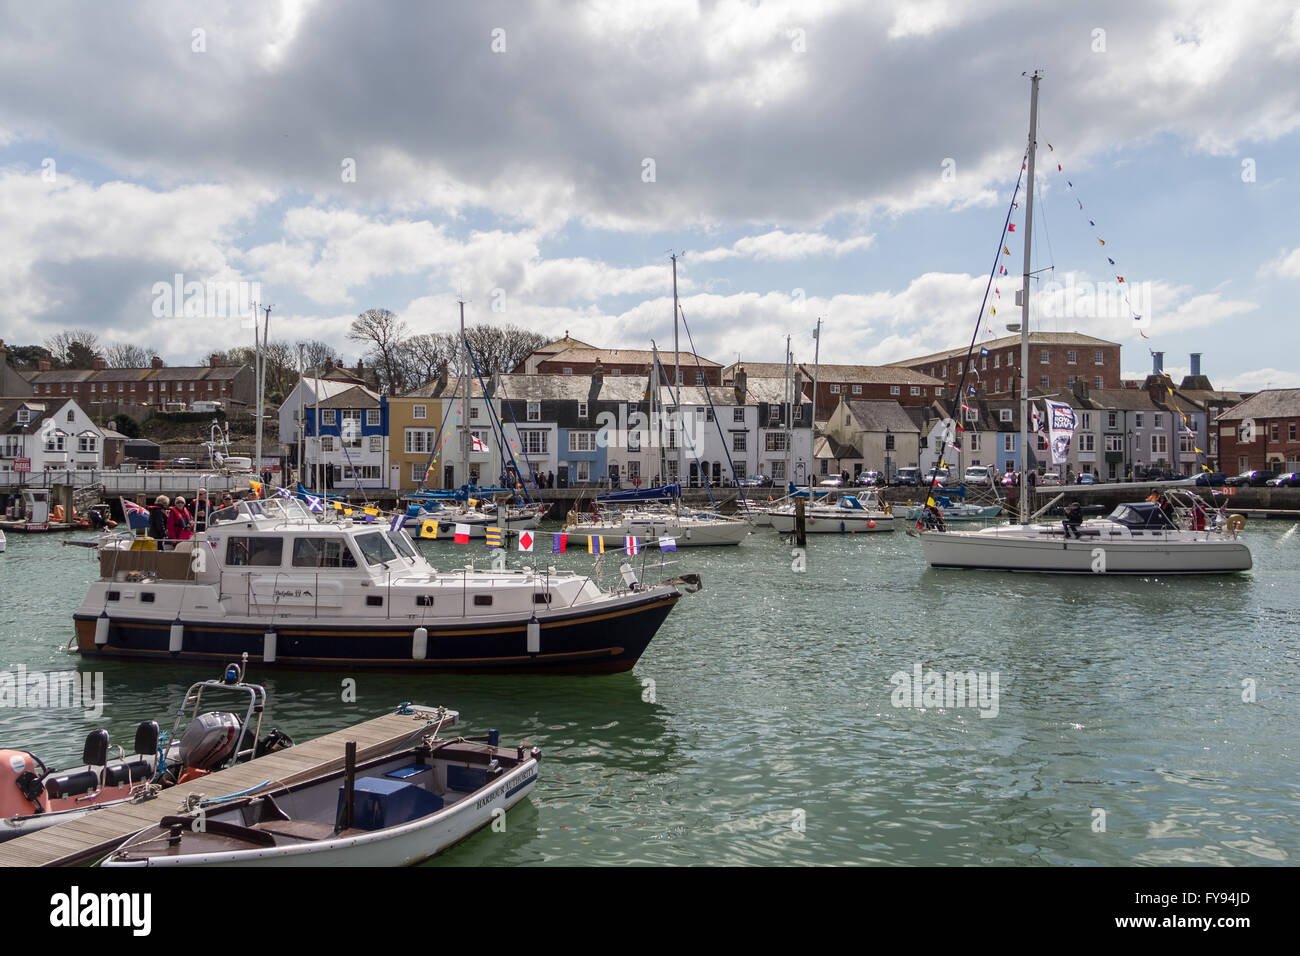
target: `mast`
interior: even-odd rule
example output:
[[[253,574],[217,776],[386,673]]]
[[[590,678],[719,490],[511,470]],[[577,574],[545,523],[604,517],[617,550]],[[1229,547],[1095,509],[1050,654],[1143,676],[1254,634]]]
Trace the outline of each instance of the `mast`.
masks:
[[[674,348],[674,369],[673,384],[679,388],[681,384],[679,343],[678,338],[678,300],[676,266],[677,255],[673,254],[669,256],[672,262],[674,318],[673,328]]]
[[[794,386],[793,378],[792,355],[790,348],[791,337],[788,333],[785,361],[784,396],[785,404],[784,414],[785,422],[785,481],[788,485],[793,484],[791,448],[792,428],[792,405]]]
[[[470,445],[469,432],[470,413],[469,409],[470,395],[470,359],[465,338],[464,313],[464,301],[458,299],[460,319],[460,336],[464,359],[464,395],[462,407],[461,434],[462,466],[462,474],[463,482],[467,487],[469,483],[469,449]]]
[[[297,463],[299,474],[299,481],[305,472],[304,461],[304,446],[305,424],[304,410],[305,388],[305,369],[304,346],[301,342],[299,348],[300,370],[300,379],[298,388],[299,394],[298,439],[298,448]]]
[[[817,391],[819,372],[820,330],[822,322],[822,318],[818,316],[817,325],[814,331],[815,347],[814,378],[813,382],[811,418],[809,423],[810,435],[809,483],[810,489],[814,462],[812,455],[812,447],[815,440],[815,422],[817,411]]]
[[[1037,110],[1040,73],[1036,70],[1031,77],[1031,92],[1030,123],[1027,154],[1027,193],[1024,232],[1021,333],[1021,401],[1020,405],[1021,427],[1021,464],[1019,506],[1019,519],[1021,524],[1026,524],[1029,515],[1027,495],[1029,484],[1028,478],[1029,448],[1029,345],[1031,238],[1033,208]]]
[[[255,375],[257,390],[256,412],[257,416],[255,435],[255,459],[254,472],[260,475],[262,466],[265,377],[265,363],[266,359],[264,351],[269,335],[269,317],[272,306],[264,306],[265,320],[261,342],[261,348],[257,348],[257,338],[256,319],[254,320],[255,342]]]

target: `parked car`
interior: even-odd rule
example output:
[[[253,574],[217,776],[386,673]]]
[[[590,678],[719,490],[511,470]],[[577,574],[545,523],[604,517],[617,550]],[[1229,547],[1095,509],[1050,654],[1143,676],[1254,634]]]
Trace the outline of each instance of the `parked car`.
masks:
[[[1008,487],[1019,486],[1020,482],[1020,473],[1017,471],[1011,471],[1004,474],[1000,480],[1002,485]]]
[[[854,483],[860,486],[873,486],[886,484],[882,472],[876,471],[864,471],[857,476]]]
[[[1234,487],[1240,487],[1244,486],[1259,487],[1265,486],[1267,480],[1278,477],[1278,472],[1269,470],[1249,470],[1235,476],[1231,476],[1226,479],[1225,484]]]
[[[901,486],[915,486],[919,484],[919,479],[920,469],[916,467],[904,467],[898,469],[894,479],[894,484]]]
[[[1081,472],[1075,479],[1076,484],[1083,485],[1093,485],[1098,483],[1099,479],[1093,472]]]
[[[191,458],[185,457],[178,457],[168,461],[167,466],[170,469],[192,469],[200,467],[200,463]]]
[[[769,475],[759,474],[739,479],[736,484],[741,487],[770,487],[772,484],[772,479]]]
[[[1269,486],[1278,487],[1300,487],[1300,473],[1294,472],[1280,474],[1277,478],[1270,479],[1265,483]]]
[[[991,466],[970,466],[966,471],[962,479],[965,484],[972,485],[992,486],[994,478]]]
[[[1041,486],[1058,486],[1062,484],[1062,479],[1059,473],[1049,472],[1044,474],[1039,478],[1038,483]]]
[[[838,488],[842,486],[843,480],[841,476],[833,476],[822,480],[818,483],[820,487],[827,487]]]
[[[1203,472],[1194,478],[1193,483],[1199,486],[1212,486],[1216,487],[1224,485],[1229,477],[1225,473],[1217,472]]]

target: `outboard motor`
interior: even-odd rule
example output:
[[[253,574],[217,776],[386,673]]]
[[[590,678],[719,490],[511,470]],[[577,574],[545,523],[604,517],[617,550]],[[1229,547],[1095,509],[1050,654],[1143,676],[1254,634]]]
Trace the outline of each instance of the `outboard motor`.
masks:
[[[0,750],[0,818],[19,816],[42,812],[45,808],[43,803],[44,791],[40,784],[42,766],[38,772],[36,759],[30,753],[11,750]]]
[[[242,727],[239,718],[228,712],[212,712],[199,715],[189,724],[181,738],[179,752],[181,766],[188,769],[209,771],[219,766],[234,753]]]

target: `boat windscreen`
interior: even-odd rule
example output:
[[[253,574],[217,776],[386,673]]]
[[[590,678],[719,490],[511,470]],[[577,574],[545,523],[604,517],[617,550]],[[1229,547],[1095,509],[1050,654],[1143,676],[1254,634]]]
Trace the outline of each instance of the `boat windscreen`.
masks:
[[[355,540],[367,562],[372,565],[385,563],[396,559],[397,555],[382,532],[376,531],[355,536]]]
[[[404,531],[387,531],[386,536],[396,551],[408,558],[416,558],[416,550]]]
[[[1144,503],[1137,504],[1122,504],[1117,507],[1108,518],[1116,522],[1132,528],[1145,529],[1171,528],[1176,526],[1156,503]]]

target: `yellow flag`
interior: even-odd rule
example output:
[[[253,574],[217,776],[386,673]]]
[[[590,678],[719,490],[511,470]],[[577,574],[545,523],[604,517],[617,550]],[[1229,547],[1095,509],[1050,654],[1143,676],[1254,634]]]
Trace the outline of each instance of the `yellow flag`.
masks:
[[[342,511],[344,506],[340,501],[333,502],[333,506],[336,511]]]
[[[931,507],[936,507],[934,499],[931,497],[927,499],[927,505]]]
[[[421,523],[420,534],[420,538],[427,538],[436,539],[438,535],[438,523],[436,520],[426,519]]]
[[[350,508],[343,508],[343,514],[349,516],[353,515],[353,510]]]
[[[363,509],[365,514],[372,516],[379,516],[379,511],[377,508],[367,507]]]

